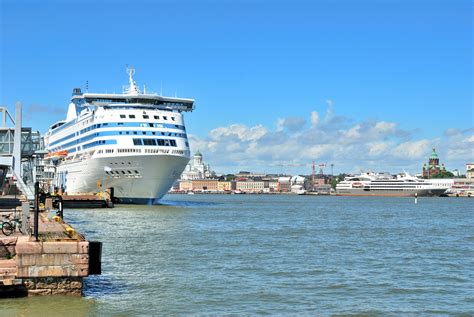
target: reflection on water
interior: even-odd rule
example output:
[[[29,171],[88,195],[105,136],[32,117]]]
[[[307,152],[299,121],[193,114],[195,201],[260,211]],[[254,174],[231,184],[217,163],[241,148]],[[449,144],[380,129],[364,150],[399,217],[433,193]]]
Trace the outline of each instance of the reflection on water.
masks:
[[[113,209],[87,210],[66,210],[65,217],[91,240],[103,241],[103,275],[86,278],[84,299],[59,297],[11,299],[0,301],[1,314],[12,316],[44,315],[49,313],[85,316],[106,315],[127,316],[132,315],[169,314],[354,314],[453,314],[460,313],[473,314],[474,293],[472,289],[474,274],[472,269],[474,229],[472,210],[473,199],[419,198],[416,206],[413,199],[246,195],[168,195],[159,206],[118,206]]]

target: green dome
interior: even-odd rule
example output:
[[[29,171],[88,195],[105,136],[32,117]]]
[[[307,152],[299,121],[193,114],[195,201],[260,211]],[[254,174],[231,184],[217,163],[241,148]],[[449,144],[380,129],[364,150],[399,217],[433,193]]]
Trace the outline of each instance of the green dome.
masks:
[[[438,156],[435,150],[435,148],[433,148],[433,151],[431,155],[430,154],[430,159],[438,159]]]

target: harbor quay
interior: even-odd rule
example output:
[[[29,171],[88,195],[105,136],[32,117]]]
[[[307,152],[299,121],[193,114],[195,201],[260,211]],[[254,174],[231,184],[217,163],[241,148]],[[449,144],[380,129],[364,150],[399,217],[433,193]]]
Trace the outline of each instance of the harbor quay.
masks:
[[[40,212],[31,213],[30,219],[37,217],[33,224],[29,223],[23,230],[24,234],[15,230],[4,230],[9,223],[5,217],[12,214],[18,215],[13,219],[29,219],[21,214],[25,209],[27,202],[23,202],[23,211],[3,209],[0,211],[4,217],[0,239],[0,297],[15,297],[45,295],[58,295],[81,296],[83,289],[83,278],[93,274],[100,274],[100,264],[101,244],[97,242],[90,242],[80,233],[64,221],[61,216],[56,214],[53,210],[44,210]],[[31,234],[31,229],[37,229],[37,233]]]

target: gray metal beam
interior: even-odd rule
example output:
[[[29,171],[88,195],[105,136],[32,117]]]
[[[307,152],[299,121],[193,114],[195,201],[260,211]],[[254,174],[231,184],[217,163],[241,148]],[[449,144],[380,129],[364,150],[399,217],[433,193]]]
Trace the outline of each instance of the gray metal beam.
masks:
[[[20,102],[17,102],[16,105],[14,135],[13,162],[14,166],[13,167],[14,171],[17,176],[17,177],[21,177],[21,138],[22,116],[22,107]]]

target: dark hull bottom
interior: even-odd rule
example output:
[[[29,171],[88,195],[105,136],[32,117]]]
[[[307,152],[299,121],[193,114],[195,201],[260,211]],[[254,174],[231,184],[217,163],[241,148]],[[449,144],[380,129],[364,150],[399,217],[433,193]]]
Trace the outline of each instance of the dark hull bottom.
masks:
[[[158,199],[150,198],[142,198],[124,197],[116,197],[116,199],[115,203],[118,204],[124,204],[143,205],[152,205],[157,203],[158,201]]]

